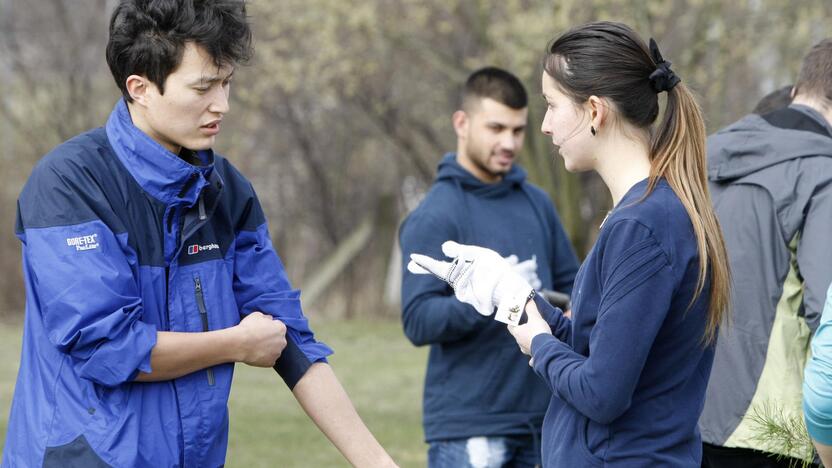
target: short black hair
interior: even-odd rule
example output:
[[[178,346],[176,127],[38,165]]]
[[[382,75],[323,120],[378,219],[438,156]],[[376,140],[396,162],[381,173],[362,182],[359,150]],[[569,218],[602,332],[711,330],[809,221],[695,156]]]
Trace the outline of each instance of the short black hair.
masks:
[[[528,99],[526,91],[522,83],[516,76],[505,70],[495,67],[486,67],[475,71],[469,76],[465,83],[462,95],[462,108],[466,109],[471,105],[473,99],[490,98],[513,109],[522,109],[527,107]]]
[[[245,0],[120,0],[110,18],[109,39],[106,50],[106,59],[117,85],[128,102],[133,102],[126,88],[126,78],[134,74],[143,75],[156,85],[163,95],[166,78],[181,64],[186,43],[191,42],[204,48],[218,67],[246,63],[253,55],[252,34],[247,18]]]

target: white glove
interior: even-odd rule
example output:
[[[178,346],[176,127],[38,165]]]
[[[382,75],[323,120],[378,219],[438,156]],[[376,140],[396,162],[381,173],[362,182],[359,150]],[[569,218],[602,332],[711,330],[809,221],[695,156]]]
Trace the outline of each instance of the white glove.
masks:
[[[536,259],[536,255],[534,255],[529,259],[519,263],[517,255],[511,255],[504,258],[513,268],[516,273],[517,273],[528,282],[530,286],[536,290],[540,290],[542,286],[542,283],[537,274],[537,269],[538,267]]]
[[[476,246],[459,244],[451,240],[442,244],[442,250],[445,255],[452,258],[451,262],[440,261],[421,254],[411,254],[407,269],[413,274],[432,274],[451,285],[458,300],[471,305],[482,315],[489,317],[497,306],[496,320],[507,324],[518,325],[527,301],[534,295],[534,290],[512,267],[508,261],[492,250]]]

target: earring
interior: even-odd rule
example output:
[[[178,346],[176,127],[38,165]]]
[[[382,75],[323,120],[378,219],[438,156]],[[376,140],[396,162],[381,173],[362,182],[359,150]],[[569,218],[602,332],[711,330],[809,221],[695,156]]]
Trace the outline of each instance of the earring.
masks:
[[[597,133],[595,128],[593,127],[595,126],[591,126],[590,129],[591,129],[591,133],[594,137],[596,134]]]

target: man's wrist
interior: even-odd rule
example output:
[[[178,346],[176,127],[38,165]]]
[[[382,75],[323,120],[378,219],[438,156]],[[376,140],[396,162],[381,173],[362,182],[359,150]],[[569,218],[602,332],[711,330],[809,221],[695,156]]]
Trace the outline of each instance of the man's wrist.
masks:
[[[246,338],[244,330],[238,325],[232,327],[217,331],[225,333],[225,340],[229,353],[229,357],[232,362],[245,362],[247,353],[245,347]]]

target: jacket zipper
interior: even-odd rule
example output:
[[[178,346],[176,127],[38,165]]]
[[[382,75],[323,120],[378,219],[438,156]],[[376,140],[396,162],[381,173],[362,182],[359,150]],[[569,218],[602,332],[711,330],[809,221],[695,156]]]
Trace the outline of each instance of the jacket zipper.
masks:
[[[206,332],[209,330],[207,310],[205,305],[203,291],[201,281],[199,275],[194,277],[196,303],[197,304],[202,324],[203,331]],[[207,378],[209,386],[213,386],[215,384],[213,369],[208,367],[207,372]]]

